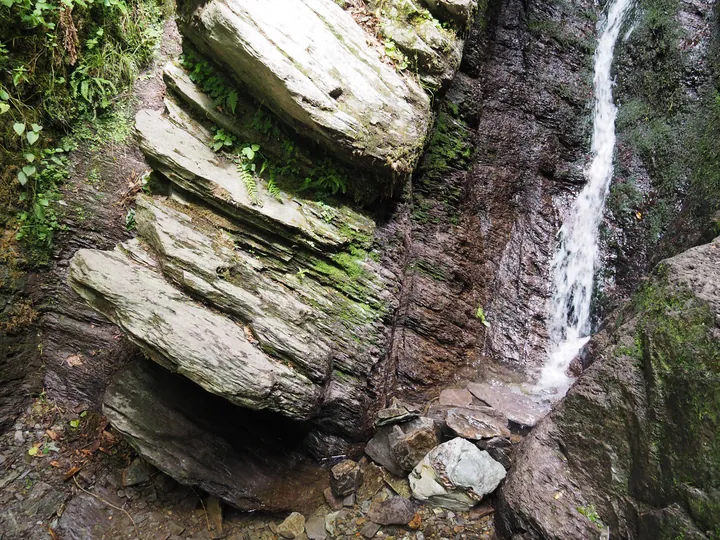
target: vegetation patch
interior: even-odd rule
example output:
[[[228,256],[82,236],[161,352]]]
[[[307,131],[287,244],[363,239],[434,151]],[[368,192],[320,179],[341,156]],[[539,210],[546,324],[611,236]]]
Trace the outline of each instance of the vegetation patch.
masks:
[[[129,132],[127,98],[140,70],[149,63],[161,37],[163,19],[172,7],[157,0],[65,0],[58,2],[19,0],[1,0],[0,6],[0,160],[6,166],[0,176],[0,217],[7,226],[17,228],[17,238],[27,250],[31,263],[45,263],[54,234],[61,226],[58,188],[69,175],[66,153],[74,147],[66,136],[73,134],[75,140],[95,139],[98,145],[122,141]]]
[[[720,208],[720,41],[716,31],[714,41],[701,44],[710,48],[706,52],[711,75],[708,79],[696,76],[696,51],[688,52],[679,17],[680,4],[679,0],[640,0],[635,9],[635,16],[630,18],[635,26],[627,40],[619,42],[617,51],[618,83],[616,101],[620,104],[617,121],[619,146],[618,173],[626,178],[624,184],[633,184],[634,166],[624,158],[623,148],[630,149],[640,160],[650,179],[650,189],[640,193],[631,193],[629,186],[613,187],[608,205],[619,225],[647,246],[655,246],[669,235],[695,237],[710,226],[714,215]],[[657,257],[666,256],[685,246],[671,238],[662,249],[653,249]],[[716,5],[711,25],[718,23]],[[628,216],[628,206],[632,206],[632,212]]]
[[[246,184],[250,183],[245,171],[255,177],[253,188],[262,188],[278,199],[281,190],[322,201],[330,197],[348,195],[358,204],[366,204],[376,199],[381,193],[373,178],[336,160],[329,151],[303,141],[298,143],[297,134],[279,121],[271,111],[245,94],[219,67],[202,57],[196,50],[187,45],[181,58],[181,64],[193,82],[213,100],[215,106],[226,114],[230,114],[238,122],[234,134],[214,126],[214,136],[210,144],[214,150],[226,152],[238,163]],[[254,149],[251,157],[247,154],[246,148]]]
[[[438,115],[435,129],[426,152],[420,163],[413,185],[413,209],[412,214],[415,222],[419,224],[449,222],[456,225],[459,221],[459,208],[463,192],[461,182],[454,182],[448,178],[448,174],[457,171],[467,170],[471,164],[474,151],[472,132],[459,105],[446,100],[441,106]]]

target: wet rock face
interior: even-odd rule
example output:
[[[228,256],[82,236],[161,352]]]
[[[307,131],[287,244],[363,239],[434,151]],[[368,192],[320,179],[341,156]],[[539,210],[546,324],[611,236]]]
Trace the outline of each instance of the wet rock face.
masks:
[[[513,468],[499,496],[498,529],[503,538],[599,538],[609,530],[611,536],[631,539],[675,537],[684,530],[691,538],[696,531],[717,530],[720,500],[719,431],[720,385],[718,381],[720,290],[720,239],[693,249],[662,262],[649,281],[643,285],[615,324],[592,339],[599,344],[590,350],[594,361],[556,409],[547,416],[519,447]]]
[[[393,66],[383,63],[377,52],[366,44],[368,36],[350,15],[331,0],[254,0],[242,3],[214,0],[206,3],[184,2],[180,10],[180,28],[200,49],[221,60],[249,89],[258,100],[267,103],[271,109],[303,135],[319,140],[341,155],[364,166],[403,175],[411,172],[419,157],[431,119],[429,98],[415,81],[397,73]]]
[[[582,164],[590,143],[587,119],[590,114],[592,51],[595,35],[595,8],[592,2],[565,4],[525,3],[507,0],[491,2],[467,38],[461,71],[454,79],[438,117],[438,130],[413,180],[411,193],[390,224],[380,232],[399,255],[393,258],[394,268],[405,269],[405,285],[397,320],[392,361],[396,365],[398,386],[409,396],[425,397],[422,390],[446,385],[453,379],[472,379],[487,358],[517,369],[531,371],[545,359],[546,334],[545,313],[554,236],[559,226],[559,212],[579,189],[583,181]],[[478,308],[482,306],[489,328],[478,317]]]
[[[631,295],[642,279],[657,262],[700,243],[710,241],[716,234],[718,202],[716,185],[718,176],[717,157],[720,147],[718,115],[715,99],[720,68],[716,59],[720,56],[716,3],[691,0],[664,4],[658,0],[643,0],[637,3],[634,17],[626,22],[627,38],[618,42],[615,55],[616,85],[613,91],[618,108],[615,176],[606,205],[605,224],[607,228],[602,251],[605,265],[602,304],[598,306],[599,316],[605,315]],[[657,17],[658,9],[662,9],[662,17]]]

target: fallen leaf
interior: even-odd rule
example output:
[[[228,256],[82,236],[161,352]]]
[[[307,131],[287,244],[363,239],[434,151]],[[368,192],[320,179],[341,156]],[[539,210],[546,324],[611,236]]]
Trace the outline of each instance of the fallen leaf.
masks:
[[[60,463],[58,461],[54,460],[50,462],[50,465],[53,467],[58,468],[60,467]]]
[[[47,429],[46,432],[46,433],[53,441],[57,440],[58,436],[56,432],[55,431],[51,429]]]
[[[80,422],[80,420],[78,419],[72,419],[74,420],[70,420],[69,425],[74,428],[76,428],[79,426]]]
[[[408,526],[412,529],[419,529],[422,523],[422,521],[421,517],[419,513],[416,513],[412,519],[408,524]]]
[[[34,446],[28,450],[28,454],[31,456],[34,456],[38,454],[39,448],[36,446]]]
[[[75,354],[68,356],[66,359],[66,363],[71,367],[75,367],[83,365],[82,356],[81,354]]]
[[[63,481],[67,482],[69,480],[76,474],[80,471],[80,467],[76,466],[74,466],[66,472],[63,478]]]
[[[60,540],[60,538],[54,530],[50,527],[48,527],[48,530],[52,540]]]

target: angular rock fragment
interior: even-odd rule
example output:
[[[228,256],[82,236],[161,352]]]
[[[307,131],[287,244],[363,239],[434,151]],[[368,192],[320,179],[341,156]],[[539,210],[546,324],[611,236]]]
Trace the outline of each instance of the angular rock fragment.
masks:
[[[301,537],[305,531],[305,517],[301,514],[297,512],[293,512],[277,527],[277,531],[280,537],[290,540]]]
[[[441,391],[438,401],[440,405],[454,407],[467,407],[471,405],[473,401],[473,396],[467,389],[461,388],[448,388]]]
[[[154,271],[133,262],[121,253],[79,250],[72,259],[68,278],[71,285],[88,303],[121,327],[130,339],[158,363],[195,381],[208,391],[244,407],[274,410],[292,418],[307,419],[317,410],[323,389],[309,380],[305,375],[268,356],[250,343],[243,328],[229,319],[198,304],[165,281]]]
[[[541,404],[505,386],[495,386],[485,383],[470,383],[467,387],[470,392],[478,399],[486,403],[491,407],[504,414],[512,422],[521,426],[534,427],[541,418],[549,411],[549,407]]]
[[[419,416],[419,411],[395,398],[393,398],[390,406],[380,410],[377,414],[376,424],[378,427],[407,422]]]
[[[206,53],[221,60],[258,100],[264,102],[280,117],[302,134],[320,141],[349,161],[388,173],[410,174],[419,157],[430,122],[429,98],[411,78],[402,76],[382,60],[375,49],[368,46],[366,33],[351,17],[331,0],[251,0],[240,2],[225,0],[211,0],[205,3],[183,2],[179,10],[179,24],[181,31]]]
[[[363,474],[357,463],[351,460],[344,460],[331,468],[330,475],[330,483],[333,493],[337,497],[345,497],[353,493],[359,488],[362,483],[363,478]]]
[[[409,473],[426,454],[439,443],[438,430],[433,420],[425,417],[420,417],[407,423],[391,426],[388,436],[388,442],[394,459],[404,473]]]
[[[479,450],[475,445],[462,438],[457,438],[440,445],[429,453],[414,469],[409,478],[410,486],[414,497],[419,500],[456,511],[467,511],[486,495],[493,492],[506,475],[504,467],[489,456],[487,452]]]
[[[490,439],[494,437],[510,437],[510,432],[506,424],[491,416],[478,411],[474,411],[470,409],[453,408],[447,412],[446,421],[448,427],[458,436],[471,440]]]
[[[403,476],[412,470],[419,461],[433,448],[439,443],[437,429],[433,420],[425,417],[420,417],[404,423],[380,427],[376,434],[368,443],[365,451],[373,460],[384,467],[396,476]]]
[[[295,447],[302,438],[303,425],[270,413],[253,411],[235,406],[224,400],[206,392],[186,378],[175,375],[149,361],[139,360],[132,363],[119,374],[107,389],[103,411],[115,429],[122,433],[148,462],[183,484],[197,487],[241,510],[263,509],[270,511],[296,510],[305,511],[315,507],[322,499],[322,489],[327,485],[326,472],[302,456]]]
[[[477,0],[423,0],[433,14],[441,20],[451,20],[457,27],[462,29],[467,27],[471,23],[478,6]]]
[[[415,507],[407,498],[396,496],[383,501],[376,502],[372,504],[368,512],[369,519],[373,522],[382,525],[405,525],[411,521],[415,514]]]

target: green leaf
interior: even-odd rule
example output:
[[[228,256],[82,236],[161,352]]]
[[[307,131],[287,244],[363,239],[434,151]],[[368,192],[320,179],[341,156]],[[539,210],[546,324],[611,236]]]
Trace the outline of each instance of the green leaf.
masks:
[[[30,145],[33,145],[39,138],[39,134],[33,131],[26,133],[26,135],[27,139]]]
[[[35,159],[36,156],[34,154],[28,153],[26,154],[24,154],[25,159],[30,163],[32,163]]]
[[[31,456],[34,456],[38,454],[39,448],[34,446],[28,450],[28,454]]]
[[[227,99],[227,103],[233,114],[235,113],[238,99],[238,94],[234,91],[232,91],[228,94]]]
[[[89,102],[90,102],[89,95],[88,97],[89,85],[89,81],[87,80],[83,80],[81,84],[81,94],[84,99]]]
[[[9,111],[10,107],[9,104],[2,102],[0,102],[0,114],[3,114]]]
[[[28,166],[23,166],[22,170],[28,178],[29,177],[36,173],[36,168],[33,166]]]
[[[27,183],[28,178],[27,177],[24,172],[20,171],[17,175],[18,180],[21,185],[21,186],[25,186]]]
[[[31,126],[32,130],[37,133],[38,132],[41,130],[42,130],[42,126],[38,125],[39,124],[32,123]]]
[[[0,99],[5,100],[5,101],[9,100],[9,94],[4,90],[0,89]]]
[[[260,148],[260,146],[256,144],[253,144],[251,147],[251,149],[254,151],[252,152],[257,152]]]
[[[69,423],[72,428],[76,428],[79,426],[80,422],[80,420],[78,419],[74,419],[69,421]]]
[[[13,126],[13,130],[20,136],[22,136],[25,131],[25,124],[23,123],[15,123]]]

